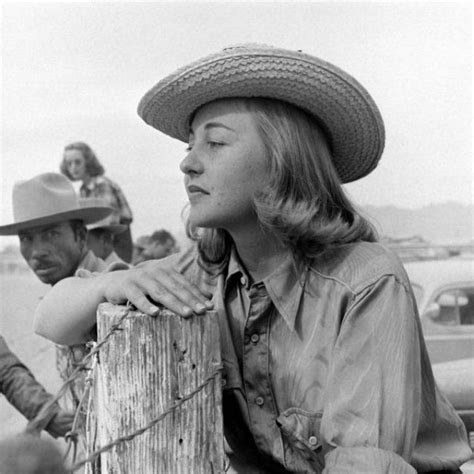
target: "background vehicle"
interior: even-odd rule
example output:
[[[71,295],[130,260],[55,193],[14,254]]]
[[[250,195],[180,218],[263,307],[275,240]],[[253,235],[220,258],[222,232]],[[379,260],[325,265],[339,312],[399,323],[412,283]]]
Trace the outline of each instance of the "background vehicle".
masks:
[[[442,260],[429,260],[404,263],[412,284],[421,319],[426,342],[432,363],[437,363],[469,358],[474,358],[474,259],[453,258]]]
[[[474,439],[474,379],[474,258],[451,258],[443,260],[431,260],[408,262],[404,264],[412,284],[420,315],[425,339],[433,368],[434,375],[439,387],[446,395],[462,418],[470,435],[472,448]]]

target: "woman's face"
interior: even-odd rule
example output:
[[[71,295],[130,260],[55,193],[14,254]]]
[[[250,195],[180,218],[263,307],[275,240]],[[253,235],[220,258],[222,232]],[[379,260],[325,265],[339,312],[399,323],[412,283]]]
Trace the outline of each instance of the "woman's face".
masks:
[[[73,181],[82,180],[87,176],[85,159],[82,152],[76,149],[65,150],[64,157],[66,168],[70,176]]]
[[[190,204],[190,222],[199,227],[223,228],[231,233],[239,230],[259,226],[252,204],[253,195],[265,186],[269,167],[263,143],[252,114],[240,107],[238,100],[220,100],[207,104],[198,110],[191,125],[189,141],[189,153],[179,166],[185,175],[185,184]]]

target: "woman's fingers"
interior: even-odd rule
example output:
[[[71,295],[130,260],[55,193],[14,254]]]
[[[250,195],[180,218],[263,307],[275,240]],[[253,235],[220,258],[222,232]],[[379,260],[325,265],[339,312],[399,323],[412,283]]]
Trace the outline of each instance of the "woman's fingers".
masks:
[[[176,271],[169,275],[177,282],[177,284],[181,285],[186,288],[196,296],[200,301],[204,303],[208,302],[213,297],[212,293],[203,289],[198,287],[187,279],[184,275]]]
[[[171,281],[171,285],[175,286],[175,283],[182,287],[187,289],[204,304],[212,298],[213,294],[198,287],[191,282],[184,276],[163,260],[154,261],[152,260],[145,262],[134,268],[148,274],[153,279],[159,283],[165,285],[167,280]]]
[[[210,300],[211,294],[201,290],[179,273],[172,269],[153,268],[149,266],[128,270],[119,277],[116,271],[116,278],[111,274],[108,287],[105,293],[105,298],[112,303],[122,303],[128,299],[137,309],[151,316],[156,315],[160,308],[154,303],[159,303],[174,312],[184,317],[188,317],[194,313],[202,314],[207,310],[213,308],[213,304]]]
[[[156,316],[159,311],[159,307],[152,303],[143,292],[142,290],[134,286],[130,286],[127,290],[127,295],[126,299],[129,301],[140,311],[151,316]]]
[[[184,316],[189,316],[193,313],[201,314],[213,307],[212,302],[203,294],[201,290],[190,282],[180,274],[176,272],[165,272],[153,276],[151,281],[146,282],[146,286],[142,287],[143,291],[150,296],[153,301],[157,301],[173,311]]]

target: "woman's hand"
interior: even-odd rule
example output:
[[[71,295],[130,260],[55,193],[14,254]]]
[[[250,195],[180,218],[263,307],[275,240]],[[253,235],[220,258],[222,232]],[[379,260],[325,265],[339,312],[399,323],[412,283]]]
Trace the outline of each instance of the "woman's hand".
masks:
[[[149,315],[154,316],[158,313],[159,309],[154,303],[158,302],[170,310],[184,317],[190,317],[193,313],[202,314],[207,310],[213,308],[213,304],[210,300],[212,294],[199,288],[182,275],[161,260],[149,260],[127,270],[120,270],[108,273],[103,283],[103,294],[106,300],[115,304],[122,304],[129,300],[137,309]]]

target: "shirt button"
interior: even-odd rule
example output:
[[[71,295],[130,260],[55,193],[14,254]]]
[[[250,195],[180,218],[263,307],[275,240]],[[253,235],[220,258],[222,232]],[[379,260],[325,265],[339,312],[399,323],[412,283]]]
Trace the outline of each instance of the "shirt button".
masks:
[[[255,403],[259,406],[262,406],[264,403],[264,399],[260,396],[255,399]]]
[[[316,446],[318,444],[318,440],[316,436],[310,436],[308,440],[309,444],[312,446]]]
[[[257,334],[252,334],[251,338],[250,338],[253,343],[257,343],[259,340],[259,335]]]
[[[240,284],[241,282],[242,286],[246,286],[247,282],[246,278],[242,276],[240,279]]]

